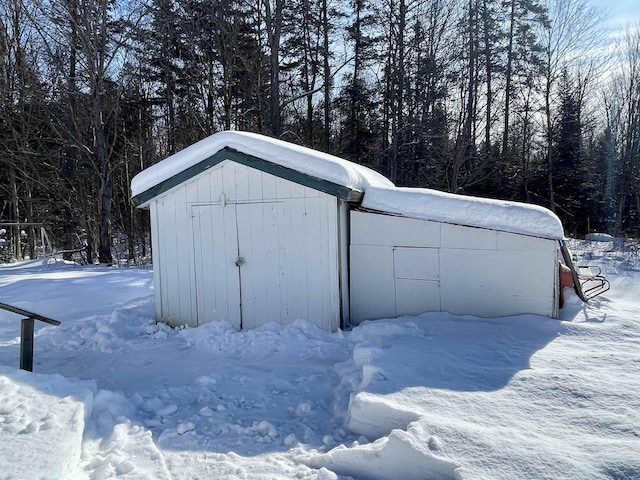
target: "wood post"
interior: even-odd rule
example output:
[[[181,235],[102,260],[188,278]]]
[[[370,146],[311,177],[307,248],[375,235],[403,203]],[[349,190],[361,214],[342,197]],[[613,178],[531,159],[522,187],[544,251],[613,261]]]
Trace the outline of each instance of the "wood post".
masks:
[[[34,318],[23,318],[21,324],[21,332],[20,355],[20,368],[27,371],[32,372],[33,368],[34,340]]]
[[[61,322],[20,308],[5,304],[0,302],[0,310],[5,310],[26,317],[22,319],[21,324],[20,362],[20,368],[24,370],[33,372],[34,343],[34,324],[36,320],[55,326],[60,325]]]

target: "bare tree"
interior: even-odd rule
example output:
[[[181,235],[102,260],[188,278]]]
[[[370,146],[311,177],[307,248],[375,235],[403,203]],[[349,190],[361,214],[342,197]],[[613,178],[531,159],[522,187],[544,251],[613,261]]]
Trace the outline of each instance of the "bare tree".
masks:
[[[603,24],[604,14],[592,6],[585,0],[547,0],[545,5],[549,18],[549,24],[543,24],[539,33],[543,50],[543,60],[544,76],[542,90],[544,100],[543,109],[544,114],[543,123],[545,141],[544,146],[544,151],[547,167],[548,204],[552,210],[556,212],[557,207],[554,182],[554,167],[556,160],[553,155],[553,139],[555,107],[557,100],[557,86],[563,70],[575,68],[589,55],[597,51],[597,47],[603,44],[604,37]]]
[[[282,130],[282,122],[280,92],[280,51],[282,35],[284,6],[284,0],[262,0],[264,8],[264,18],[267,31],[267,37],[269,49],[270,69],[270,126],[272,134],[277,137],[281,136]]]
[[[113,198],[113,153],[118,133],[118,91],[115,81],[126,57],[130,32],[129,27],[140,14],[139,10],[128,11],[116,10],[116,6],[108,0],[95,0],[84,2],[73,0],[61,0],[43,5],[43,12],[48,15],[50,22],[44,29],[53,65],[58,66],[60,76],[66,77],[68,72],[68,94],[71,98],[69,116],[72,120],[70,124],[62,125],[67,136],[90,161],[92,170],[97,180],[97,204],[98,258],[101,263],[111,263],[111,217]],[[61,57],[57,54],[67,48],[71,50],[68,56]]]
[[[28,21],[29,13],[26,6],[19,0],[0,0],[0,147],[3,153],[0,159],[3,174],[0,174],[0,190],[8,201],[10,220],[15,223],[27,221],[32,222],[36,221],[37,209],[34,190],[43,188],[39,171],[43,158],[39,153],[39,149],[46,140],[47,130],[46,124],[49,115],[45,101],[44,86],[39,82],[38,59],[37,55],[38,39],[32,26]],[[11,228],[15,259],[21,260],[24,253],[32,258],[35,253],[34,232],[32,228],[24,228],[27,234],[28,248],[26,252],[22,248],[23,239],[22,228],[16,226]]]
[[[537,29],[548,27],[547,13],[545,7],[536,0],[508,0],[506,3],[508,7],[508,16],[507,20],[508,32],[506,50],[504,110],[504,120],[502,146],[503,155],[508,151],[511,111],[515,86],[525,89],[532,87],[531,76],[540,73],[542,60],[541,55],[542,48],[535,34]]]
[[[637,220],[640,216],[640,24],[627,32],[626,41],[623,50],[623,56],[620,60],[621,70],[612,80],[609,94],[604,96],[608,114],[608,127],[611,131],[616,142],[615,149],[616,154],[615,165],[616,178],[615,193],[616,210],[615,215],[614,233],[618,234],[627,229],[640,230],[640,221]],[[636,221],[635,225],[629,224],[629,220],[635,216]],[[629,215],[630,210],[635,210],[634,215]]]

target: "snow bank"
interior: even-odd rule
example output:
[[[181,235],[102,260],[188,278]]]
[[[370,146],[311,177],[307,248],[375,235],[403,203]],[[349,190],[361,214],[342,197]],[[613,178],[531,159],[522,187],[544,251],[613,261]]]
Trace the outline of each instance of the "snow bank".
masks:
[[[360,445],[356,443],[349,447],[343,445],[334,449],[327,453],[308,460],[309,464],[317,468],[324,467],[341,475],[347,475],[357,478],[365,478],[373,480],[388,480],[392,479],[415,480],[454,480],[458,478],[456,471],[459,466],[454,462],[439,455],[439,439],[424,433],[418,425],[411,425],[408,431],[395,430],[387,437],[382,438],[370,444]]]
[[[411,406],[403,407],[398,401],[385,399],[385,397],[375,394],[370,394],[365,391],[353,395],[349,404],[349,426],[350,430],[366,437],[375,439],[383,437],[397,429],[406,429],[408,425],[422,418]]]
[[[485,228],[513,233],[556,239],[564,239],[564,232],[562,224],[558,217],[548,209],[535,205],[452,194],[428,189],[412,188],[385,188],[371,187],[366,190],[362,206],[368,209],[399,214],[408,217],[469,226]]]
[[[604,233],[592,233],[585,235],[585,241],[596,242],[612,242],[614,241],[614,237],[608,234]]]
[[[63,351],[79,351],[88,349],[105,353],[116,353],[134,345],[138,341],[140,336],[169,330],[168,325],[156,325],[151,317],[152,311],[148,301],[140,305],[134,303],[124,308],[118,309],[109,315],[93,315],[72,323],[63,323],[57,328],[52,330],[50,338],[51,344]]]
[[[312,460],[334,471],[369,478],[393,478],[385,469],[382,451],[388,443],[394,443],[395,466],[420,463],[430,477],[430,456],[442,460],[444,467],[432,474],[434,478],[489,479],[502,478],[588,480],[614,478],[640,478],[640,460],[631,444],[638,444],[636,427],[640,422],[640,399],[634,396],[638,362],[637,340],[640,329],[637,321],[626,320],[625,307],[618,311],[612,308],[604,319],[595,306],[585,308],[574,295],[569,295],[565,314],[575,322],[565,323],[533,316],[493,319],[426,314],[417,317],[366,323],[353,330],[350,338],[355,341],[351,360],[338,366],[342,382],[353,389],[349,404],[349,429],[375,442],[350,448],[339,447]],[[613,336],[617,338],[614,356],[605,351]]]
[[[224,148],[229,148],[245,154],[254,156],[284,167],[299,171],[308,175],[356,190],[363,190],[370,186],[394,186],[389,180],[370,169],[318,151],[261,135],[246,132],[230,131],[223,131],[210,136],[192,145],[143,171],[134,177],[131,185],[133,198],[145,191],[206,159]]]
[[[59,375],[40,375],[12,369],[0,366],[0,476],[4,478],[33,478],[54,479],[75,477],[79,469],[85,420],[91,414],[93,398],[96,390],[95,383],[67,379]]]
[[[92,472],[91,476],[92,480],[106,480],[114,477],[133,480],[168,480],[172,478],[169,472],[163,455],[153,439],[152,432],[137,422],[137,409],[135,403],[120,393],[101,389],[96,395],[94,401],[94,413],[87,423],[83,448],[84,470]]]
[[[229,323],[224,321],[207,323],[196,328],[186,328],[179,330],[180,337],[186,341],[188,348],[193,348],[210,353],[221,353],[235,357],[249,356],[251,358],[270,358],[283,352],[303,359],[321,356],[325,358],[332,358],[340,349],[340,344],[336,342],[336,336],[341,337],[341,333],[332,333],[304,320],[299,320],[284,326],[275,322],[269,322],[254,329],[247,330],[240,333]]]

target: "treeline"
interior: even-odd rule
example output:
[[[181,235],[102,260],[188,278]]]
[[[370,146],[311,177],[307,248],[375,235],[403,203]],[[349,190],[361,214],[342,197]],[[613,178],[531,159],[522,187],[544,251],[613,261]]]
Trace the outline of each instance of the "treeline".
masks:
[[[640,234],[640,26],[613,44],[608,40],[604,16],[582,0],[245,0],[0,0],[0,221],[46,222],[60,248],[72,249],[82,236],[89,258],[110,263],[113,232],[127,235],[132,255],[148,229],[145,216],[130,206],[130,179],[142,169],[218,130],[237,129],[259,132],[326,151],[376,169],[401,186],[412,186],[536,203],[552,209],[561,217],[570,235],[599,231],[617,234]],[[20,230],[14,229],[14,241],[19,244]]]

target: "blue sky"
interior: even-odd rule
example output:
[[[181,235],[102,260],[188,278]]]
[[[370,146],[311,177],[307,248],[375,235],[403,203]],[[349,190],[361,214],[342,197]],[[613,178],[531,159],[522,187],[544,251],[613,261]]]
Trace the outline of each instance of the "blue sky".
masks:
[[[591,0],[592,4],[609,12],[610,16],[610,20],[609,21],[612,29],[617,30],[625,30],[629,27],[636,25],[640,22],[640,0]]]

